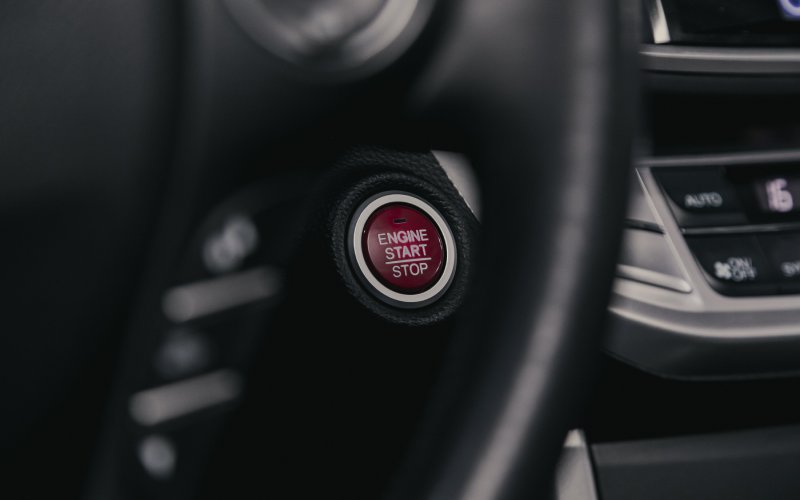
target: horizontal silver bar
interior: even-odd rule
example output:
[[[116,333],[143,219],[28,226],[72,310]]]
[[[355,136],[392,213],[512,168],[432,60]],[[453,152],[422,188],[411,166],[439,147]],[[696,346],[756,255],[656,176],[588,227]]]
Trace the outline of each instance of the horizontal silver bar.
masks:
[[[650,270],[628,265],[618,264],[617,269],[617,277],[672,290],[683,293],[690,293],[692,289],[691,285],[686,281],[681,278]]]
[[[220,370],[209,374],[178,382],[142,391],[133,395],[129,402],[129,411],[133,420],[142,426],[154,426],[208,408],[232,401],[238,398],[242,389],[242,380],[239,374],[230,370]]]
[[[166,317],[177,324],[250,303],[267,299],[277,294],[280,288],[280,281],[278,272],[273,269],[263,267],[209,280],[178,286],[167,291],[162,302],[162,308]]]
[[[752,48],[700,47],[645,44],[640,47],[643,68],[648,70],[677,73],[738,74],[754,75],[769,74],[800,75],[800,50],[784,48]]]
[[[770,233],[784,231],[800,231],[800,223],[794,222],[788,222],[786,223],[776,223],[756,225],[724,226],[688,228],[681,228],[682,233],[686,235],[709,235],[732,234]]]
[[[677,167],[715,165],[752,165],[755,169],[765,163],[778,163],[800,161],[800,149],[788,149],[784,150],[760,151],[716,154],[684,155],[678,156],[644,157],[636,160],[637,167]]]

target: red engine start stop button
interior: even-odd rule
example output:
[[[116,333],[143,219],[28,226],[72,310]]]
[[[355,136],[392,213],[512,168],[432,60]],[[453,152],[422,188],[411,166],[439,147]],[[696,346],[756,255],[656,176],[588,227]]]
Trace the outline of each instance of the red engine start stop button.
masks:
[[[444,245],[439,230],[430,218],[421,211],[409,205],[397,203],[381,207],[370,216],[363,231],[362,244],[368,265],[380,280],[394,290],[405,293],[413,293],[430,288],[439,276],[445,259]]]
[[[381,300],[403,307],[415,307],[429,304],[443,294],[452,278],[455,269],[456,255],[452,232],[442,216],[428,202],[408,193],[383,193],[367,201],[356,214],[351,231],[351,253],[362,278]]]

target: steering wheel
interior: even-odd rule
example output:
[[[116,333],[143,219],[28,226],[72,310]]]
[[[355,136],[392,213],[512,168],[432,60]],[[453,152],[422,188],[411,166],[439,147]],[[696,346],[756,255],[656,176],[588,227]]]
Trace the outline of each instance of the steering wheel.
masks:
[[[7,381],[32,371],[25,363],[59,316],[60,337],[34,366],[50,363],[54,376],[34,377],[26,386],[5,387],[13,400],[38,391],[44,401],[57,398],[58,390],[97,349],[77,352],[127,313],[148,239],[170,240],[169,229],[180,225],[180,217],[153,234],[147,222],[157,213],[155,199],[169,182],[161,166],[170,163],[176,136],[175,107],[182,103],[181,86],[193,77],[193,88],[210,88],[206,98],[248,101],[253,116],[238,121],[257,123],[261,144],[276,144],[303,135],[304,123],[317,122],[370,94],[374,85],[389,93],[408,124],[423,124],[432,144],[454,135],[462,138],[479,180],[483,212],[470,319],[458,331],[423,424],[389,490],[389,499],[487,499],[542,498],[548,494],[564,438],[589,394],[592,362],[598,356],[625,204],[635,103],[635,2],[604,0],[386,0],[381,2],[245,0],[201,0],[181,12],[161,1],[73,2],[44,3],[55,12],[44,17],[29,1],[7,1],[0,9],[0,56],[4,69],[0,87],[0,159],[6,218],[55,200],[80,200],[80,207],[35,236],[14,225],[24,248],[47,244],[52,253],[16,252],[12,261],[22,263],[3,280],[13,326],[31,331],[27,338],[6,338],[0,351]],[[204,14],[227,15],[251,37],[249,61],[269,52],[262,67],[229,66],[229,81],[241,80],[242,95],[221,95],[201,70],[182,74],[167,63],[181,61],[173,33],[181,17],[191,37],[203,29]],[[207,154],[239,156],[235,137],[209,138],[217,149]],[[30,320],[30,305],[15,292],[41,293],[36,308],[47,313]],[[27,410],[5,417],[4,428],[22,429]],[[266,75],[272,86],[254,90],[246,82],[253,74]],[[182,109],[184,134],[200,119],[192,109]],[[79,312],[100,303],[106,312],[97,320]],[[91,276],[92,284],[69,296],[70,284]],[[36,403],[29,411],[43,413],[48,405]],[[230,43],[220,31],[216,44]]]

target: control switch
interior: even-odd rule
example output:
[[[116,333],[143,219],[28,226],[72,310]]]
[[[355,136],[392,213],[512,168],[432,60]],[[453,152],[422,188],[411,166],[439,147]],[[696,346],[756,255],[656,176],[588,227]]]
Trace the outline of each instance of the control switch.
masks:
[[[350,254],[357,274],[374,295],[385,302],[400,307],[418,307],[426,305],[440,297],[447,289],[455,271],[457,254],[452,233],[443,216],[431,205],[417,196],[403,192],[381,193],[369,199],[357,210],[351,225]]]

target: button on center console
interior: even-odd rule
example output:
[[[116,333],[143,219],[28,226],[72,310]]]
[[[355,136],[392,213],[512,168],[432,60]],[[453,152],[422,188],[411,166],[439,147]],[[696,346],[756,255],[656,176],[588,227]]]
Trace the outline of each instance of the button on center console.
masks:
[[[711,285],[720,293],[726,295],[757,295],[787,293],[800,293],[800,164],[786,162],[777,164],[679,167],[653,167],[652,172],[669,202],[670,208],[691,250]]]
[[[654,172],[663,189],[672,203],[673,212],[681,225],[685,227],[736,224],[745,222],[741,204],[737,196],[736,190],[732,183],[724,177],[722,169],[717,167],[705,167],[689,169],[669,169]]]
[[[758,236],[758,241],[765,252],[775,272],[780,291],[797,293],[800,292],[800,233],[783,233],[779,234],[766,234]]]
[[[702,236],[698,237],[686,238],[689,246],[715,289],[726,295],[747,295],[773,291],[772,284],[774,277],[770,263],[762,251],[755,237],[751,236]]]

